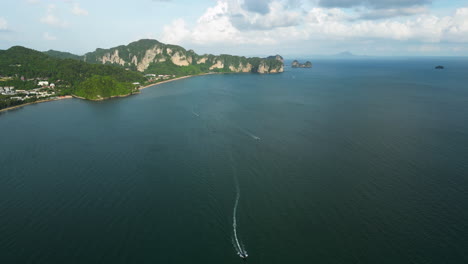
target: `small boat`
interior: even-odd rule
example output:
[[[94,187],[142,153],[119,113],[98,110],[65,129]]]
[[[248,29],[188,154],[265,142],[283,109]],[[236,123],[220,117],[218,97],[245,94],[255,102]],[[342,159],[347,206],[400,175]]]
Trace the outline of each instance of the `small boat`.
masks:
[[[248,256],[247,252],[241,252],[243,253],[238,253],[238,254],[241,258],[246,259]]]

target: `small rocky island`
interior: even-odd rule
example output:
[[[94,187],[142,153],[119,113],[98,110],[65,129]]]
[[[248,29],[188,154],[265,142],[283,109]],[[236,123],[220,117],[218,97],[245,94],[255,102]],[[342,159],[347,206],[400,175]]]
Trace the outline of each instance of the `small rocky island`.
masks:
[[[291,68],[312,68],[312,63],[309,61],[308,61],[305,63],[304,64],[300,63],[296,60],[294,60],[291,66],[293,67]]]
[[[444,69],[444,66],[440,65],[439,65],[434,68],[436,69]]]

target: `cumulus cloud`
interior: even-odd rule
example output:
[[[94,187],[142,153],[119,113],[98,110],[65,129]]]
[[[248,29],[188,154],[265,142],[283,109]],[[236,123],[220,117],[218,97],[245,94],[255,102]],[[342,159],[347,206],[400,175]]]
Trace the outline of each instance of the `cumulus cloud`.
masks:
[[[227,0],[225,1],[218,1],[216,5],[207,9],[207,11],[199,18],[194,26],[189,27],[183,19],[174,20],[170,25],[164,27],[162,38],[163,41],[177,44],[189,43],[202,44],[225,43],[234,43],[243,44],[248,43],[253,44],[268,43],[272,44],[277,42],[278,32],[283,32],[282,28],[289,28],[299,25],[300,21],[300,12],[288,11],[284,2],[274,1],[269,4],[269,13],[262,14],[244,9],[245,2],[234,0]],[[284,37],[288,37],[293,32],[284,30]]]
[[[329,7],[327,8],[333,7],[346,8],[360,6],[368,7],[373,8],[393,8],[413,6],[417,6],[429,4],[433,1],[431,0],[319,0],[319,5],[323,7]]]
[[[380,19],[385,19],[395,17],[412,16],[421,14],[426,13],[430,12],[429,11],[427,7],[420,6],[417,6],[413,7],[402,8],[392,9],[376,9],[361,13],[359,17],[359,19],[375,20]]]
[[[55,14],[56,6],[52,4],[49,4],[47,8],[47,13],[44,17],[40,18],[40,22],[46,24],[57,27],[67,27],[68,25],[68,23],[57,16]]]
[[[279,2],[271,2],[269,13],[263,15],[259,14],[252,14],[247,11],[240,11],[236,14],[230,14],[230,20],[235,27],[241,30],[268,30],[280,27],[289,27],[297,25],[300,23],[301,13],[296,11],[291,11],[287,10],[283,4]]]
[[[243,7],[246,10],[252,12],[260,13],[261,14],[265,14],[269,13],[270,9],[269,6],[270,0],[244,0]]]
[[[169,25],[164,26],[163,29],[163,36],[161,40],[162,41],[166,43],[170,43],[179,44],[184,43],[184,41],[188,39],[190,35],[190,31],[188,29],[184,20],[182,19],[176,19]]]
[[[81,6],[77,3],[73,3],[72,9],[72,13],[75,15],[80,16],[86,16],[88,15],[88,11],[80,7]]]
[[[335,9],[332,13],[331,9],[315,8],[309,12],[306,27],[309,35],[317,34],[323,37],[339,39],[380,39],[405,40],[409,40],[426,43],[445,42],[468,42],[468,8],[461,8],[457,10],[453,16],[440,17],[428,14],[420,15],[413,19],[409,19],[405,21],[397,21],[389,19],[381,21],[358,21],[350,22],[345,14]]]
[[[358,42],[373,45],[368,43],[392,41],[403,43],[418,43],[426,48],[437,43],[468,43],[468,8],[459,8],[451,16],[437,16],[429,13],[428,9],[421,9],[415,10],[410,7],[404,9],[407,16],[400,19],[391,19],[397,11],[390,9],[373,10],[378,13],[369,12],[367,20],[357,19],[355,14],[346,12],[342,9],[317,7],[306,10],[288,9],[288,1],[270,1],[269,6],[269,12],[265,14],[245,10],[243,3],[236,0],[219,0],[214,7],[208,8],[195,24],[188,24],[182,19],[175,20],[164,28],[162,40],[165,42],[184,45],[191,44],[215,45],[221,43],[227,45],[258,44],[264,46],[270,44],[296,43],[300,42],[309,43],[332,43],[336,41],[343,41],[347,43]],[[373,16],[379,16],[380,20],[375,20]]]

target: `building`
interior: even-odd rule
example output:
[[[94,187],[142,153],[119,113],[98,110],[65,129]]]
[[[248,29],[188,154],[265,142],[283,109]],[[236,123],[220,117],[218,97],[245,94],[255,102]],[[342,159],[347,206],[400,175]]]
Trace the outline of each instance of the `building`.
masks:
[[[38,84],[40,86],[48,86],[49,84],[49,82],[47,81],[39,81]]]

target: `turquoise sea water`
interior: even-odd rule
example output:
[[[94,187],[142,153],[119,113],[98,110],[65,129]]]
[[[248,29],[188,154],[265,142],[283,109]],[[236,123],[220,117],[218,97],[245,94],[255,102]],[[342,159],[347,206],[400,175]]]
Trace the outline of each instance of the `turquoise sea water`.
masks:
[[[73,99],[33,105],[0,114],[0,263],[242,263],[233,246],[233,212],[236,196],[236,181],[240,192],[237,214],[237,229],[240,243],[249,253],[249,263],[468,263],[468,84],[468,60],[440,58],[414,59],[315,60],[313,69],[286,69],[286,73],[274,75],[237,74],[200,76],[145,89],[140,95],[100,102],[92,102]],[[446,70],[433,70],[439,64],[446,66]]]

